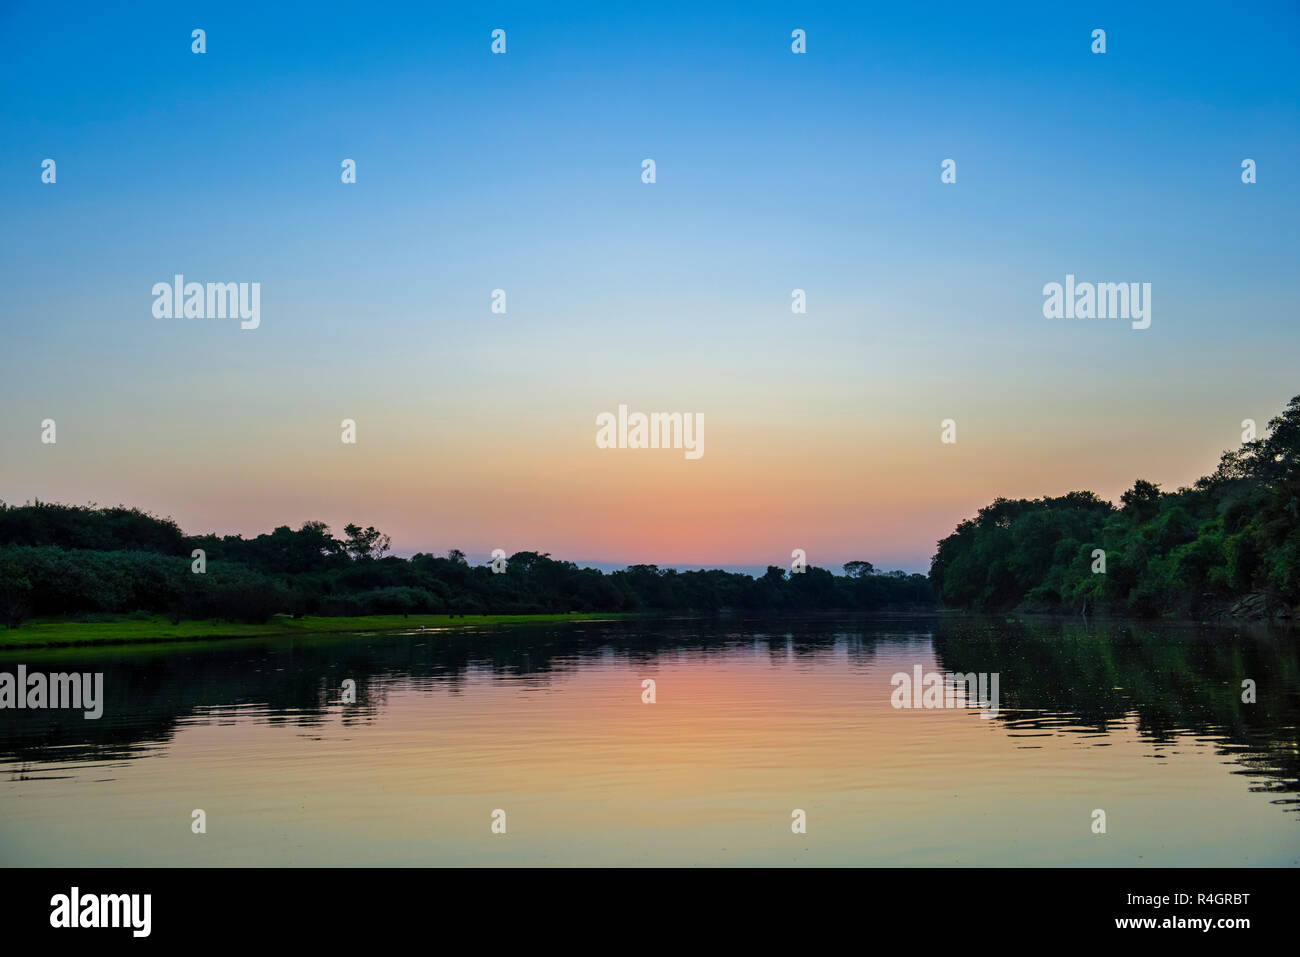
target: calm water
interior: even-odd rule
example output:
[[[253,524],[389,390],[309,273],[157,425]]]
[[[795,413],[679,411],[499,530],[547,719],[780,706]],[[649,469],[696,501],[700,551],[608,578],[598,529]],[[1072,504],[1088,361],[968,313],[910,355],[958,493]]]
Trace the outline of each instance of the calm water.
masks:
[[[12,865],[406,865],[731,864],[744,865],[1295,865],[1300,862],[1300,657],[1295,634],[1142,625],[1018,624],[961,619],[693,621],[679,620],[516,627],[394,636],[235,641],[148,649],[6,652],[0,671],[103,671],[107,704],[98,722],[74,712],[0,711],[0,863]],[[975,708],[895,709],[891,676],[922,670],[998,673],[1000,712],[990,721]],[[1257,703],[1241,703],[1242,679],[1257,682]],[[190,833],[194,808],[207,814],[207,834]],[[357,703],[341,703],[343,680],[356,681]],[[791,833],[795,808],[807,814],[807,834]],[[507,834],[492,834],[491,815],[505,810]],[[1094,808],[1106,813],[1106,834],[1091,833]],[[641,702],[645,678],[656,681],[656,703]]]

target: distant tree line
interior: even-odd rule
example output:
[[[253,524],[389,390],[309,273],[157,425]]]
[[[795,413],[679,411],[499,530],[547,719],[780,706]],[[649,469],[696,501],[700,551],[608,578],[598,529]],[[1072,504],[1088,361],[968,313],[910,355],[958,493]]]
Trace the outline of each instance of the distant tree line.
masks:
[[[239,536],[185,535],[174,521],[133,508],[64,505],[39,502],[20,506],[0,505],[0,615],[12,628],[29,616],[72,616],[97,613],[166,614],[172,618],[258,622],[277,614],[325,616],[422,613],[487,614],[612,611],[744,611],[868,610],[933,606],[935,597],[926,576],[901,572],[877,573],[869,561],[850,562],[840,576],[812,566],[797,574],[772,566],[760,577],[718,570],[681,572],[640,564],[608,574],[530,550],[509,557],[504,572],[470,564],[459,549],[442,556],[421,553],[405,559],[389,555],[390,539],[374,528],[347,524],[340,539],[322,522],[307,522],[296,530],[284,525],[250,539]],[[205,573],[192,571],[193,550],[204,551]]]
[[[1257,617],[1291,616],[1300,608],[1300,399],[1298,395],[1268,426],[1267,434],[1224,454],[1216,471],[1189,487],[1166,493],[1150,481],[1138,480],[1116,506],[1087,491],[1033,500],[997,499],[939,543],[929,576],[943,605],[984,610],[1092,611],[1143,616],[1200,617],[1230,612]]]

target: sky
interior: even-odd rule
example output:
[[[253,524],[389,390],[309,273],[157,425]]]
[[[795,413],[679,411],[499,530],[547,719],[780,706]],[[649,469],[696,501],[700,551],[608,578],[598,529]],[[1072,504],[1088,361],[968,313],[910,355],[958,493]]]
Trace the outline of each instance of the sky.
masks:
[[[1262,427],[1300,388],[1296,298],[1300,135],[1300,14],[1296,5],[1096,4],[1074,11],[1047,5],[550,4],[264,5],[0,6],[0,500],[134,505],[176,519],[185,531],[253,534],[310,520],[379,526],[399,553],[533,549],[582,563],[787,568],[796,547],[822,568],[856,559],[924,572],[938,540],[997,496],[1035,497],[1088,488],[1113,501],[1140,476],[1172,490],[1210,471],[1252,418]],[[1135,330],[1123,319],[1046,319],[1043,287],[1070,274],[1082,281],[1151,283],[1151,328]],[[180,273],[190,282],[260,282],[260,327],[242,330],[237,320],[154,317],[152,287]],[[703,415],[705,451],[597,448],[596,416],[619,409]],[[356,444],[341,442],[341,420],[356,421]],[[506,31],[506,53],[492,54],[492,30]],[[805,30],[807,53],[792,53],[792,30]],[[1106,30],[1106,53],[1092,53],[1092,30]],[[956,443],[941,442],[942,420],[956,421]],[[792,313],[792,290],[806,291],[807,312]],[[1256,161],[1257,183],[1242,183],[1244,158]],[[341,182],[343,160],[356,161],[356,183]],[[956,161],[956,183],[941,182],[943,160]],[[491,312],[494,289],[506,291],[506,313]],[[56,182],[41,182],[44,159],[56,160]],[[190,50],[196,28],[206,30],[206,53]],[[42,442],[43,420],[56,421],[56,442]]]

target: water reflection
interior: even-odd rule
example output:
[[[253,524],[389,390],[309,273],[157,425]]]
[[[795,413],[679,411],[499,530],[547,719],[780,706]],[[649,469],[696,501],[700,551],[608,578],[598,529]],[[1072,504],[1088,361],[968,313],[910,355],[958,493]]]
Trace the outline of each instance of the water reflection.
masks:
[[[329,723],[352,729],[381,721],[392,693],[474,694],[474,680],[512,681],[519,690],[554,691],[582,669],[617,666],[641,669],[759,657],[776,669],[868,671],[883,653],[891,669],[912,658],[947,671],[1000,673],[1001,707],[995,726],[1026,748],[1040,747],[1043,737],[1069,735],[1085,744],[1105,746],[1112,734],[1133,729],[1151,745],[1150,757],[1164,761],[1184,740],[1211,741],[1256,790],[1277,791],[1276,803],[1293,812],[1300,786],[1297,728],[1300,711],[1300,664],[1295,633],[1185,626],[935,618],[852,620],[692,620],[590,622],[390,635],[228,641],[177,646],[8,652],[0,660],[0,670],[105,671],[103,718],[91,722],[78,711],[0,711],[0,768],[16,780],[85,774],[108,775],[123,762],[159,753],[181,728],[196,723],[233,726],[238,720],[294,728],[309,738]],[[343,680],[356,682],[356,704],[341,705]],[[1242,703],[1244,679],[1257,682],[1257,703]]]

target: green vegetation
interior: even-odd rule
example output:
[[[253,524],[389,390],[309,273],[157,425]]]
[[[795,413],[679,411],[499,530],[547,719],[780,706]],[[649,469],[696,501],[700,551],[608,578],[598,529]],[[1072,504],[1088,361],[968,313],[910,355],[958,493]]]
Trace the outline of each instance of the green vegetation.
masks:
[[[277,616],[268,622],[256,624],[215,621],[184,621],[174,624],[162,616],[142,614],[127,617],[111,616],[92,616],[85,621],[33,620],[11,630],[0,632],[0,649],[78,645],[168,642],[243,637],[265,637],[475,627],[519,623],[539,623],[580,620],[598,620],[625,617],[616,613],[574,613],[568,614],[452,616],[448,615],[375,615],[369,616],[296,618]]]
[[[0,617],[11,629],[87,635],[90,625],[48,624],[21,626],[29,617],[71,619],[108,615],[133,615],[140,621],[113,623],[112,635],[156,638],[161,629],[153,616],[162,616],[170,632],[181,637],[267,633],[264,628],[321,630],[320,618],[341,619],[339,630],[365,630],[373,616],[396,616],[397,628],[442,616],[521,616],[650,612],[801,611],[908,609],[934,606],[934,596],[925,575],[877,572],[868,561],[849,562],[842,577],[809,565],[800,575],[772,566],[760,577],[718,570],[680,572],[641,564],[608,574],[531,551],[515,552],[499,574],[489,565],[471,566],[459,549],[443,557],[421,553],[407,559],[387,555],[389,538],[374,528],[348,524],[339,540],[323,522],[307,522],[296,530],[284,525],[254,538],[185,535],[175,523],[133,508],[34,504],[0,507]]]
[[[1218,470],[1189,487],[1166,493],[1143,479],[1122,495],[1119,508],[1087,491],[1034,500],[997,499],[939,543],[929,575],[943,605],[983,610],[1080,611],[1143,616],[1190,617],[1243,614],[1260,617],[1288,617],[1300,610],[1300,399],[1298,395],[1268,426],[1268,434],[1223,455]],[[1105,572],[1099,572],[1097,549],[1104,552]]]

